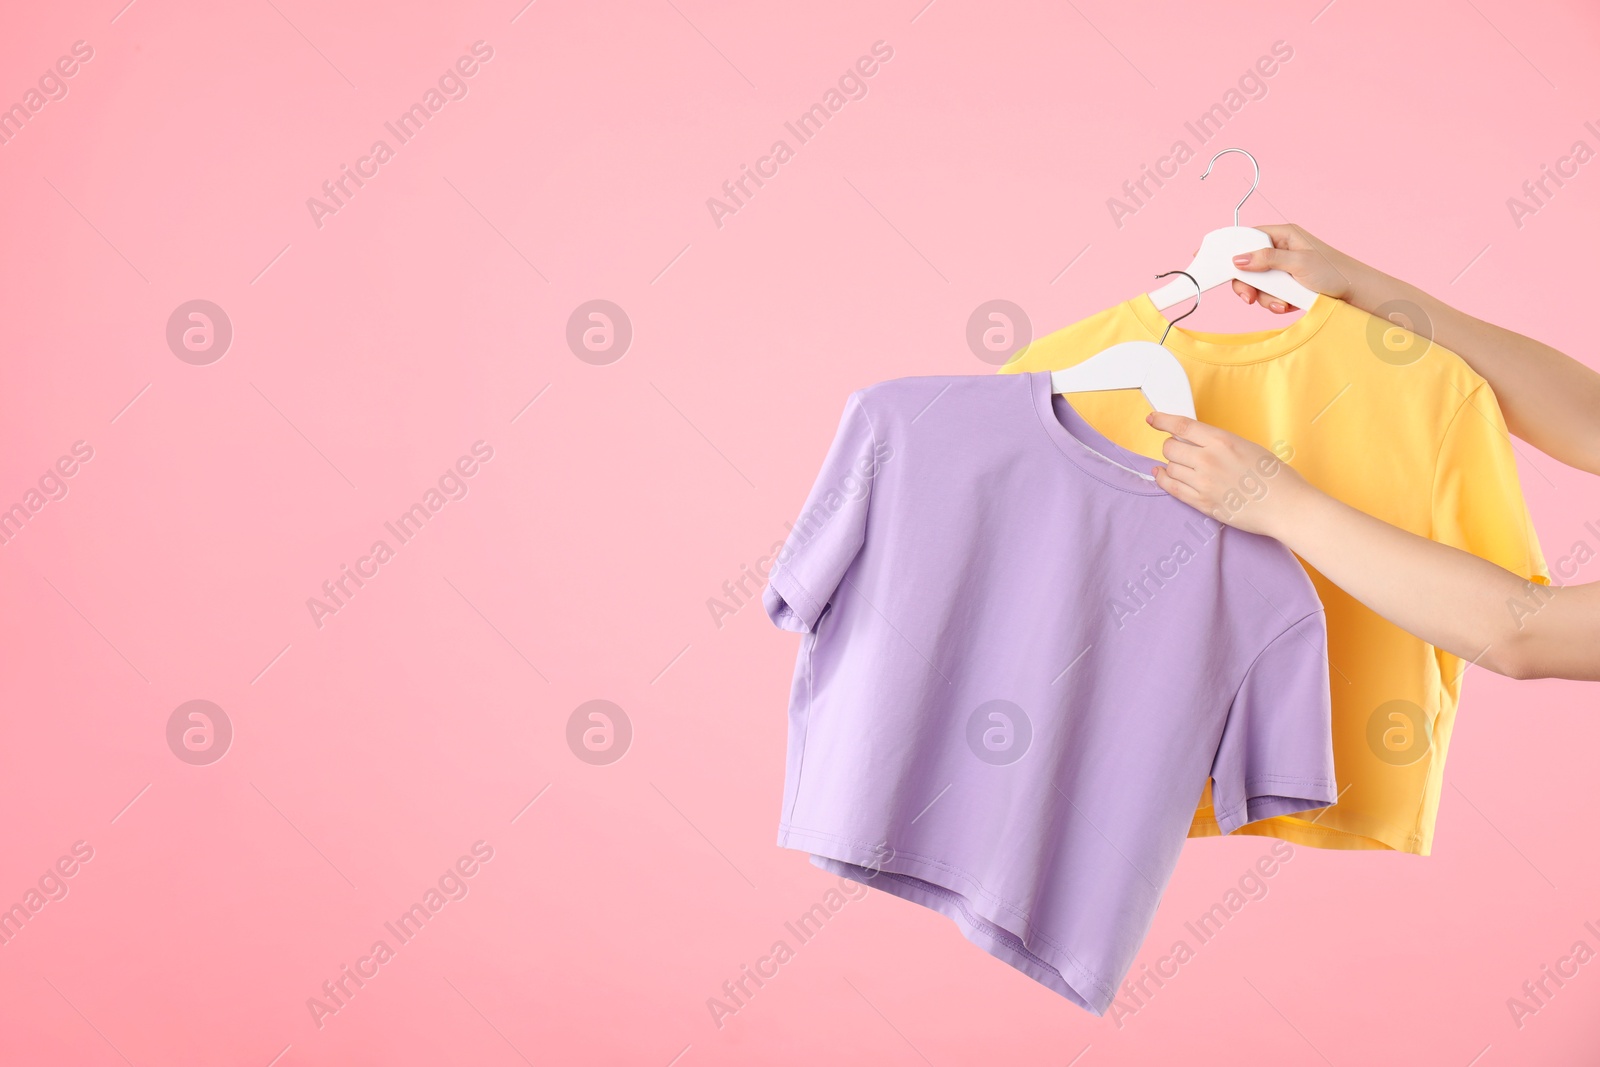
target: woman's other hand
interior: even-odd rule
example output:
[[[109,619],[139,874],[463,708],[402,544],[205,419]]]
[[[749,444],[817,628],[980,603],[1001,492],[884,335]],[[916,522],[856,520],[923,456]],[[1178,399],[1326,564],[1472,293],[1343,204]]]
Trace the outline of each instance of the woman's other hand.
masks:
[[[1172,435],[1162,444],[1167,466],[1153,468],[1156,483],[1172,496],[1220,522],[1249,532],[1282,538],[1284,530],[1307,495],[1315,492],[1303,478],[1272,452],[1225,430],[1181,416],[1153,412],[1146,419],[1153,428]]]
[[[1296,224],[1255,226],[1271,238],[1273,247],[1235,256],[1234,265],[1245,271],[1283,270],[1309,290],[1349,302],[1357,279],[1371,269],[1320,241]],[[1234,280],[1231,287],[1247,303],[1255,303],[1275,313],[1282,314],[1296,309],[1268,293],[1263,293],[1246,282]]]

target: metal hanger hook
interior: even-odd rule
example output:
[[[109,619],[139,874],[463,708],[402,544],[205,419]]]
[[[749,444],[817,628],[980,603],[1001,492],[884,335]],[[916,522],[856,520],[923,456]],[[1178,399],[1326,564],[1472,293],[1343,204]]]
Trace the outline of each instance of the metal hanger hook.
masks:
[[[1164,278],[1176,274],[1180,274],[1189,279],[1196,286],[1195,302],[1193,307],[1182,315],[1169,321],[1159,343],[1164,346],[1168,335],[1175,324],[1185,318],[1197,312],[1201,297],[1201,289],[1197,280],[1188,272],[1180,270],[1175,270],[1154,275],[1157,279]]]
[[[1260,170],[1259,163],[1252,154],[1241,148],[1228,148],[1220,151],[1212,157],[1205,172],[1200,176],[1202,181],[1209,175],[1217,160],[1222,156],[1229,153],[1239,153],[1245,155],[1251,162],[1254,168],[1254,179],[1249,190],[1234,209],[1234,227],[1239,226],[1239,213],[1243,205],[1256,190],[1260,181]]]

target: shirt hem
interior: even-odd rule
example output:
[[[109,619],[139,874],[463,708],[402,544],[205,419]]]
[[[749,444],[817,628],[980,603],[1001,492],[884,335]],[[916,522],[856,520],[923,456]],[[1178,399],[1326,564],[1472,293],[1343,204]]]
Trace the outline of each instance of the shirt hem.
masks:
[[[1329,850],[1391,851],[1427,857],[1431,851],[1431,839],[1412,830],[1358,818],[1344,817],[1344,826],[1330,826],[1295,816],[1278,816],[1245,824],[1225,833],[1213,814],[1200,810],[1193,819],[1187,837],[1194,838],[1238,835],[1276,838],[1298,845]],[[1338,809],[1329,807],[1321,810],[1330,815]]]
[[[1246,825],[1272,818],[1290,817],[1297,813],[1326,808],[1337,800],[1337,784],[1328,779],[1314,779],[1280,776],[1258,776],[1248,782],[1252,791],[1243,801],[1213,815],[1212,820],[1221,835],[1231,833]],[[1288,788],[1303,789],[1303,793],[1284,792]]]
[[[825,869],[939,912],[952,920],[968,941],[1099,1017],[1106,1012],[1115,998],[1116,984],[1080,962],[1068,947],[1033,928],[1026,914],[989,891],[969,873],[931,857],[896,850],[884,844],[868,845],[818,831],[808,830],[785,823],[779,827],[778,845],[812,854],[812,862]]]

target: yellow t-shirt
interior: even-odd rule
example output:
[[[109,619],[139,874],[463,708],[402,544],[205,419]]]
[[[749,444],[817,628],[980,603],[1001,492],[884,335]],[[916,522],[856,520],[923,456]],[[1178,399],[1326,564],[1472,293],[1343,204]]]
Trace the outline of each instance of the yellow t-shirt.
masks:
[[[1548,583],[1546,567],[1523,500],[1511,443],[1496,399],[1487,383],[1454,354],[1427,340],[1326,295],[1286,328],[1231,336],[1173,328],[1165,341],[1189,374],[1198,418],[1270,448],[1314,485],[1343,502],[1406,530],[1473,553],[1531,580]],[[1308,568],[1326,610],[1335,764],[1341,800],[1331,808],[1252,823],[1237,831],[1328,849],[1392,849],[1426,856],[1431,849],[1445,759],[1467,664],[1395,627]],[[1168,320],[1142,295],[1033,342],[1001,371],[1015,373],[1068,367],[1122,340],[1160,340]],[[1165,437],[1143,421],[1149,407],[1136,390],[1071,394],[1070,401],[1092,426],[1120,445],[1155,458]],[[1208,789],[1189,836],[1218,835]]]

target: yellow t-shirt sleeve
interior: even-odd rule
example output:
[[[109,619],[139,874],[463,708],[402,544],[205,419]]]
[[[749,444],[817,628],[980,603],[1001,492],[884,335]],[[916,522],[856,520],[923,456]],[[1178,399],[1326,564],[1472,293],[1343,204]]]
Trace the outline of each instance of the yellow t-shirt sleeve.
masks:
[[[1480,383],[1463,401],[1445,432],[1435,470],[1431,505],[1432,539],[1474,554],[1536,584],[1549,585],[1547,568],[1521,489],[1512,442],[1494,393],[1488,383]],[[1437,649],[1442,681],[1452,696],[1457,696],[1464,664],[1453,655]],[[1540,603],[1530,595],[1529,606]]]
[[[1512,442],[1493,391],[1487,383],[1480,383],[1464,400],[1444,433],[1435,469],[1431,504],[1432,540],[1470,552],[1530,580],[1547,585],[1549,575],[1521,490]]]

